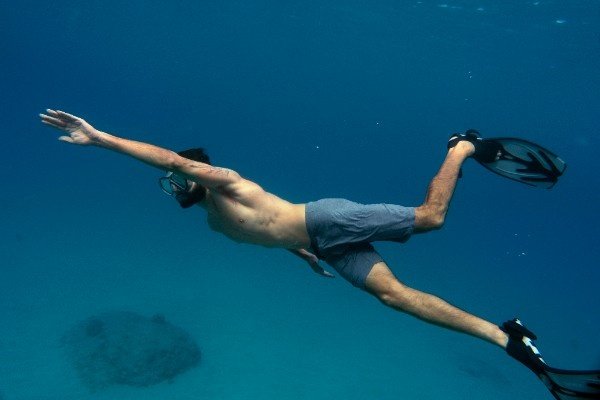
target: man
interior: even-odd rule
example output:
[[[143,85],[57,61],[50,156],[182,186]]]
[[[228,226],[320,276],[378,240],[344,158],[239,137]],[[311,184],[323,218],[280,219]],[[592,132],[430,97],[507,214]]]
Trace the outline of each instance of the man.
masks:
[[[536,337],[516,320],[505,323],[501,328],[492,323],[468,313],[435,296],[415,290],[399,282],[370,243],[374,241],[392,241],[405,242],[413,233],[418,234],[441,228],[464,161],[470,157],[493,160],[499,156],[498,150],[471,132],[451,137],[447,155],[437,174],[430,183],[424,203],[416,208],[388,204],[364,205],[341,199],[326,199],[304,204],[293,204],[265,191],[258,185],[230,169],[212,166],[206,154],[200,149],[191,149],[178,153],[149,144],[125,139],[97,130],[84,120],[68,113],[48,109],[46,114],[40,114],[41,122],[64,132],[59,140],[78,145],[92,145],[125,154],[152,166],[168,172],[160,181],[163,190],[185,208],[197,205],[206,210],[208,223],[211,228],[236,241],[287,249],[305,260],[315,272],[327,277],[332,276],[319,265],[319,259],[323,260],[354,285],[373,295],[388,307],[410,314],[427,322],[471,335],[506,349],[509,354],[525,364],[539,376],[546,376],[548,368],[531,342]]]

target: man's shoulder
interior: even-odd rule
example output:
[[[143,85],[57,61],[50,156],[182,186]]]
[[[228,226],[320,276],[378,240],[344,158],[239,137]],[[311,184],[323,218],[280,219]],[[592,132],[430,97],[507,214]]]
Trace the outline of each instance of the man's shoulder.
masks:
[[[264,189],[256,183],[250,180],[240,177],[240,179],[235,180],[226,184],[219,186],[216,191],[220,194],[236,198],[256,195],[258,194],[265,193]]]

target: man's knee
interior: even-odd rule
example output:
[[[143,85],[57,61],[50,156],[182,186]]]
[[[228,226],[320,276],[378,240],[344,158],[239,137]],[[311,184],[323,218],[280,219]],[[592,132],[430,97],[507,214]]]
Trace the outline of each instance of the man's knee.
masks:
[[[401,283],[394,275],[383,261],[374,265],[366,279],[365,285],[365,289],[385,305],[396,309],[405,310],[412,301],[412,294],[415,291]]]
[[[415,228],[418,230],[437,230],[442,228],[444,224],[447,210],[445,207],[433,205],[423,205],[416,208],[415,211]]]
[[[385,288],[373,293],[384,305],[397,309],[406,309],[411,302],[411,289],[398,281],[396,279],[392,282]]]

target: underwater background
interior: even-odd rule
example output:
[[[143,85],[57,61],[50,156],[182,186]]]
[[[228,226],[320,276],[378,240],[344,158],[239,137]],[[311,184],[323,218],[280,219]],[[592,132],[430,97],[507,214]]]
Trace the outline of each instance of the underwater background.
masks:
[[[36,114],[53,107],[84,118],[100,130],[178,150],[198,146],[206,147],[214,164],[229,167],[294,203],[329,197],[343,197],[359,202],[419,205],[444,156],[449,134],[475,127],[485,136],[517,136],[538,142],[559,154],[570,166],[552,191],[533,188],[493,175],[473,161],[467,161],[443,230],[413,237],[407,244],[382,243],[376,246],[400,280],[498,324],[517,315],[538,335],[538,345],[550,366],[583,370],[600,367],[599,223],[598,120],[600,113],[600,1],[255,1],[35,1],[1,2],[0,9],[0,119],[2,124],[0,214],[0,399],[466,399],[551,399],[537,378],[495,346],[432,326],[386,308],[341,278],[323,279],[286,251],[237,244],[207,229],[202,209],[181,210],[156,184],[162,173],[124,156],[94,148],[74,147],[56,140],[60,133],[41,125]],[[59,340],[70,327],[92,315],[123,310],[149,316],[159,314],[188,332],[203,350],[200,365],[169,382],[142,388],[115,386],[93,392],[84,386],[65,356]]]

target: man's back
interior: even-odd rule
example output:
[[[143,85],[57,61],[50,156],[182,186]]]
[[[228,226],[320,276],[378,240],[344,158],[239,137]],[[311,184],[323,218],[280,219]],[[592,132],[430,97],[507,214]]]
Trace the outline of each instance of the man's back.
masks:
[[[199,204],[207,210],[207,221],[211,229],[220,232],[235,241],[261,245],[269,247],[279,247],[295,249],[308,247],[310,243],[305,223],[305,208],[303,204],[293,204],[267,192],[257,184],[240,177],[232,182],[216,188],[208,189],[205,200]]]

